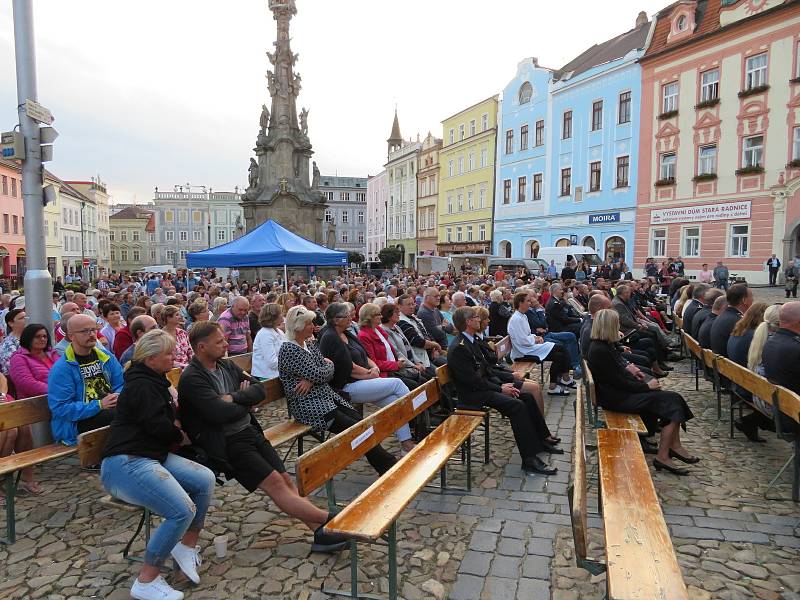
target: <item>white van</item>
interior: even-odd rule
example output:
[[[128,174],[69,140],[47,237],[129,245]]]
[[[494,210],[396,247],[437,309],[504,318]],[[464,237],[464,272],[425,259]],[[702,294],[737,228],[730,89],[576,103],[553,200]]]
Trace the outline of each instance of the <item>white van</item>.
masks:
[[[602,262],[595,249],[587,246],[570,246],[566,247],[546,247],[540,248],[537,258],[544,260],[549,266],[552,259],[560,273],[568,261],[573,261],[575,266],[580,265],[582,260],[586,261],[593,271],[599,266]]]

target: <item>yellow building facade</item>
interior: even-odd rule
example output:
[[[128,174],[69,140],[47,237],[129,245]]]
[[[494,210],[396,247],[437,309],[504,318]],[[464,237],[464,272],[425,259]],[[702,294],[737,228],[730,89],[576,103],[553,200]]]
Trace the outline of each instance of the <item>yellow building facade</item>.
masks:
[[[487,253],[491,251],[492,222],[495,182],[495,163],[498,96],[494,95],[443,120],[443,139],[439,165],[439,190],[437,212],[437,254],[442,256],[467,253]]]

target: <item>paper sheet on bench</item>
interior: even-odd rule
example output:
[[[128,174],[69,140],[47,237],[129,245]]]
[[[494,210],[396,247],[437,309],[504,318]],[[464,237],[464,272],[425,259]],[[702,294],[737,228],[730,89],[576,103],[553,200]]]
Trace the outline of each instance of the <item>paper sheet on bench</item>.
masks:
[[[415,397],[412,401],[413,410],[416,411],[423,404],[427,401],[427,395],[425,391],[423,391]]]
[[[352,451],[368,439],[374,434],[374,430],[372,426],[371,426],[361,434],[351,441],[351,449]]]

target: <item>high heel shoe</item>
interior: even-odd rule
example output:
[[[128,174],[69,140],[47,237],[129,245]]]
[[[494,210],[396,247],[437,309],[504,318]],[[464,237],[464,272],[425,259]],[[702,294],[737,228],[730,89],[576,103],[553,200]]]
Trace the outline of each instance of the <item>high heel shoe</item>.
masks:
[[[700,457],[687,457],[680,454],[671,449],[670,448],[669,453],[670,458],[673,458],[679,460],[684,463],[689,464],[695,464],[700,461]]]
[[[657,471],[664,469],[676,475],[682,476],[689,475],[689,470],[684,468],[674,467],[661,462],[657,459],[653,459],[653,465]]]

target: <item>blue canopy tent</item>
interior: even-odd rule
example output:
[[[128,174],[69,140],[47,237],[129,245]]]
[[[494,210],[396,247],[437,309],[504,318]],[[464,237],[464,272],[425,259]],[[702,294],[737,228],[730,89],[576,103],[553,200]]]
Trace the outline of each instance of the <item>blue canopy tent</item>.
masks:
[[[268,220],[254,230],[235,240],[206,250],[189,253],[187,257],[187,266],[192,268],[207,267],[219,268],[224,267],[253,267],[284,266],[284,280],[287,285],[287,266],[347,266],[347,253],[330,249],[319,245],[289,231],[273,220]]]

